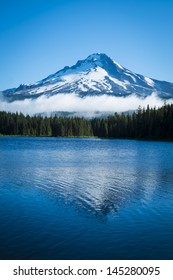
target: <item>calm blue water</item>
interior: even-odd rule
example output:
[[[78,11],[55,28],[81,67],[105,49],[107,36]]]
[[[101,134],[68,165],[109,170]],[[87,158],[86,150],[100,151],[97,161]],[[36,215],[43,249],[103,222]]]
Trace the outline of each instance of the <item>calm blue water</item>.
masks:
[[[0,259],[7,259],[173,259],[173,143],[118,140],[81,139],[34,138],[10,137],[0,137]]]

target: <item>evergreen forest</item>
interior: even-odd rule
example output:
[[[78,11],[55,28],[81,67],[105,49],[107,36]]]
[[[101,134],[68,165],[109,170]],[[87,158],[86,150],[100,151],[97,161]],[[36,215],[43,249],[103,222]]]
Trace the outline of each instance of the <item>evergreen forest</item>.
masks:
[[[166,104],[162,107],[157,109],[155,108],[150,108],[148,105],[146,109],[139,107],[137,111],[133,112],[132,114],[116,113],[105,118],[101,118],[87,119],[79,117],[74,117],[70,118],[66,117],[56,117],[58,116],[51,117],[31,116],[20,113],[11,113],[3,111],[0,112],[0,135],[38,136],[61,137],[89,137],[110,138],[154,140],[166,140],[173,141],[173,104],[170,105]]]

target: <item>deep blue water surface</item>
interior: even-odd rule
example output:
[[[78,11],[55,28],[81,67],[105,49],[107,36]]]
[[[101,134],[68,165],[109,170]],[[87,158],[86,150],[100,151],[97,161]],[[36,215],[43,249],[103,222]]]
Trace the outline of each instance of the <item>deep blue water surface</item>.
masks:
[[[72,139],[13,137],[0,137],[0,259],[7,259],[173,259],[173,143],[118,140],[81,139]]]

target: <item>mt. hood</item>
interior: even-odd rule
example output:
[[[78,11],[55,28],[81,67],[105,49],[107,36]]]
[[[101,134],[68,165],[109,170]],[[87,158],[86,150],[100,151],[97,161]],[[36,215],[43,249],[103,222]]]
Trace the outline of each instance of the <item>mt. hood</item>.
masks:
[[[42,80],[32,84],[22,84],[17,88],[8,89],[0,92],[0,106],[4,101],[6,105],[4,109],[9,110],[18,110],[22,111],[23,107],[27,105],[31,107],[41,104],[40,100],[44,99],[44,101],[49,105],[36,108],[32,111],[35,112],[68,111],[84,111],[83,107],[84,107],[87,112],[93,99],[98,105],[93,107],[93,110],[111,111],[116,109],[108,106],[105,108],[99,105],[98,102],[102,105],[104,102],[103,96],[110,99],[112,105],[115,99],[119,105],[127,103],[130,97],[134,98],[139,101],[138,105],[148,98],[154,95],[160,101],[171,99],[173,98],[173,83],[152,79],[130,71],[114,61],[105,54],[99,53],[95,53],[83,60],[79,60],[75,65],[70,67],[66,66],[61,70],[53,74]],[[78,100],[78,107],[65,106],[66,104],[71,102],[70,96],[75,96]],[[125,110],[133,109],[125,105]],[[62,96],[65,96],[66,99],[63,104]],[[18,105],[17,109],[15,106],[10,107],[10,104]],[[50,101],[53,100],[53,107]],[[85,104],[82,108],[81,104]]]
[[[173,83],[166,82],[153,79],[134,73],[118,64],[105,54],[96,53],[89,56],[84,60],[79,60],[74,66],[70,67],[66,66],[61,70],[51,75],[44,79],[33,84],[22,84],[17,88],[9,89],[1,92],[1,97],[8,102],[12,102],[17,100],[34,99],[43,96],[49,97],[60,94],[75,94],[79,97],[106,95],[120,97],[125,97],[133,95],[143,99],[155,93],[158,98],[165,99],[173,98]]]

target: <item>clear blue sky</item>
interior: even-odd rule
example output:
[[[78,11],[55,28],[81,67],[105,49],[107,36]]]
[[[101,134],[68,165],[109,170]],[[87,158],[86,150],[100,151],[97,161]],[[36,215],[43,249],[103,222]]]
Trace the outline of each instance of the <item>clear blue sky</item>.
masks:
[[[150,77],[162,80],[173,81],[173,4],[172,0],[87,0],[0,0],[0,90],[13,87],[17,87],[20,83],[31,83],[39,80],[67,65],[74,65],[78,59],[83,59],[93,52],[104,52],[125,67],[137,73],[146,75]]]

